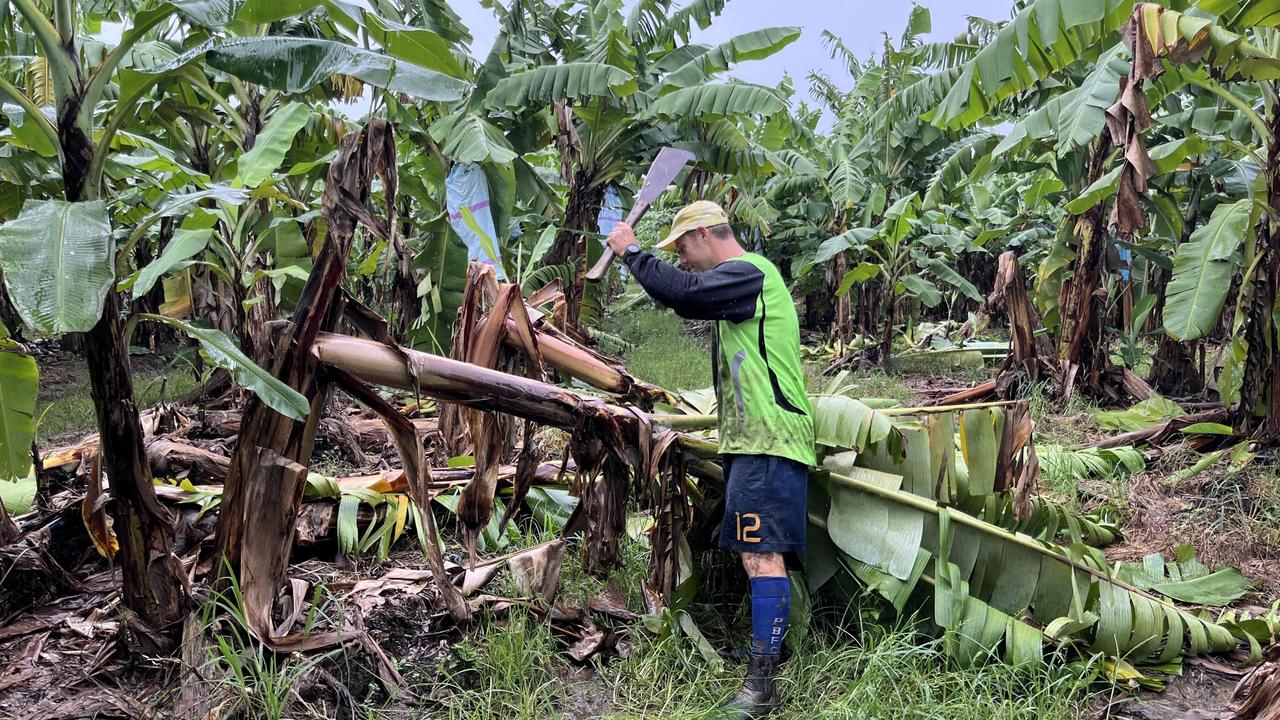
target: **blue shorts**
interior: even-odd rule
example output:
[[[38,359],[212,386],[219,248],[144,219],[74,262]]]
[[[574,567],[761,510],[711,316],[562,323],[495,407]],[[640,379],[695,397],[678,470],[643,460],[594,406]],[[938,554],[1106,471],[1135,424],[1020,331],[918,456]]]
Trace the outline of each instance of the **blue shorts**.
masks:
[[[803,552],[807,522],[807,503],[808,469],[805,465],[786,458],[764,455],[723,455],[726,483],[725,511],[721,526],[719,543],[721,548],[738,552],[770,553]]]

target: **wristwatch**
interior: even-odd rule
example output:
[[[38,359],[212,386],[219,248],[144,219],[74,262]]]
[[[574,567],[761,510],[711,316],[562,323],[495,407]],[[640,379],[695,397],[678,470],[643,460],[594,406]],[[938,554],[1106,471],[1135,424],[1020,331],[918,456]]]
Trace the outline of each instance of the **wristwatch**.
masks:
[[[641,252],[641,248],[635,243],[631,243],[626,247],[624,252],[624,256],[628,258],[637,254]]]

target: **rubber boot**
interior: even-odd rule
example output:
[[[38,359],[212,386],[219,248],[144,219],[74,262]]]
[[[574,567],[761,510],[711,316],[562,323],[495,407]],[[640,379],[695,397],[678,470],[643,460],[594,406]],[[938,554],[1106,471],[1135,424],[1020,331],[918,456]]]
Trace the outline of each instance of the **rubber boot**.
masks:
[[[738,720],[751,720],[764,717],[779,706],[780,701],[774,680],[777,674],[780,656],[768,656],[752,654],[749,661],[747,675],[742,688],[735,696],[717,709],[721,712],[715,717]]]

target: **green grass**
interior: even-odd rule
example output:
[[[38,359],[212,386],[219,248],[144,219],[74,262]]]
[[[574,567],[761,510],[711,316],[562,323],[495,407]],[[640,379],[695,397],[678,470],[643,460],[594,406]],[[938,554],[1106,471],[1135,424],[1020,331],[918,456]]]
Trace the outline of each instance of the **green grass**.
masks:
[[[282,720],[287,717],[316,716],[299,712],[297,687],[313,670],[327,661],[346,655],[342,647],[319,654],[276,653],[250,634],[244,601],[238,579],[232,575],[229,589],[214,592],[198,609],[198,617],[208,642],[204,648],[205,660],[195,675],[200,683],[206,683],[226,692],[238,700],[243,716],[264,720]],[[333,602],[325,587],[319,585],[311,595],[312,603],[324,600],[313,607],[306,619],[308,628],[315,616],[327,614]]]
[[[480,630],[470,639],[454,647],[451,661],[443,671],[440,685],[430,689],[431,696],[442,701],[444,711],[431,716],[454,720],[478,720],[492,718],[548,718],[557,716],[556,701],[564,695],[554,668],[560,663],[549,625],[535,621],[524,609],[513,609],[504,619],[486,617]]]
[[[823,393],[832,392],[862,399],[874,398],[889,399],[902,403],[910,403],[916,395],[905,383],[901,375],[879,369],[864,369],[848,373],[841,378],[821,376],[807,367],[807,382],[809,393]]]
[[[995,662],[971,668],[956,667],[942,652],[941,643],[906,628],[866,624],[847,627],[831,624],[813,631],[784,664],[778,682],[784,704],[773,717],[798,720],[818,718],[949,718],[983,720],[989,718],[1066,719],[1084,716],[1091,691],[1081,669],[1052,661],[1042,668],[1015,667]],[[575,670],[546,625],[519,609],[506,617],[485,617],[469,640],[455,647],[449,666],[429,692],[442,706],[428,717],[468,720],[500,717],[516,720],[583,716],[570,698],[583,691],[563,680]],[[630,656],[593,661],[585,686],[594,699],[587,705],[607,718],[716,718],[715,707],[734,693],[741,684],[743,667],[730,664],[718,672],[708,664],[689,638],[675,633],[654,635],[638,624],[632,628]]]
[[[878,718],[1074,718],[1083,715],[1088,684],[1069,668],[1050,666],[1038,669],[1017,668],[997,663],[964,670],[950,665],[938,644],[907,629],[867,625],[855,630],[834,626],[812,634],[783,666],[778,684],[784,705],[772,716],[780,719],[847,718],[871,719]],[[736,691],[741,681],[741,667],[717,676],[709,671],[687,640],[672,635],[662,639],[641,635],[636,651],[628,659],[602,668],[601,673],[616,697],[610,718],[715,718],[715,706]]]
[[[1036,425],[1036,442],[1066,446],[1083,444],[1101,432],[1094,414],[1099,410],[1095,403],[1076,392],[1063,404],[1051,399],[1043,382],[1032,385],[1023,395],[1029,400],[1031,413]]]
[[[37,434],[39,443],[44,444],[56,439],[63,439],[70,435],[91,433],[96,429],[96,419],[89,378],[85,376],[74,381],[61,384],[51,392],[42,391],[37,404],[36,416],[40,422]],[[199,384],[190,370],[184,367],[169,367],[161,370],[138,371],[133,374],[135,400],[139,408],[147,408],[161,400],[161,390],[163,384],[163,400],[172,400],[193,390]]]
[[[670,311],[658,308],[651,303],[644,302],[612,320],[611,331],[633,345],[621,358],[630,372],[641,379],[672,391],[699,389],[712,386],[710,343],[688,335],[684,321]]]
[[[628,657],[597,658],[585,669],[572,663],[547,622],[518,607],[506,614],[481,616],[439,669],[418,674],[413,667],[401,668],[408,676],[425,680],[414,692],[430,698],[434,707],[422,716],[454,720],[602,717],[623,720],[647,718],[716,718],[715,707],[739,688],[744,667],[728,663],[720,671],[708,664],[691,639],[677,632],[651,633],[639,622],[630,628]],[[820,718],[957,718],[961,719],[1016,718],[1063,720],[1085,716],[1090,692],[1083,668],[1054,661],[1040,668],[1014,667],[998,662],[962,669],[946,658],[939,642],[906,625],[889,626],[875,623],[870,612],[836,619],[830,610],[819,610],[810,631],[784,665],[778,682],[784,704],[773,717],[797,720]],[[702,599],[689,609],[717,648],[740,643],[746,621],[747,603],[712,606]],[[565,558],[557,604],[576,608],[605,586],[606,579],[583,574],[573,547]],[[647,547],[626,538],[622,543],[624,565],[612,573],[634,609],[639,609],[639,583],[646,575]],[[507,594],[509,580],[499,579],[499,594]]]
[[[995,367],[982,363],[975,350],[969,355],[953,354],[928,355],[919,353],[907,354],[893,358],[894,368],[900,372],[951,378],[961,382],[975,383],[988,380],[994,375]]]

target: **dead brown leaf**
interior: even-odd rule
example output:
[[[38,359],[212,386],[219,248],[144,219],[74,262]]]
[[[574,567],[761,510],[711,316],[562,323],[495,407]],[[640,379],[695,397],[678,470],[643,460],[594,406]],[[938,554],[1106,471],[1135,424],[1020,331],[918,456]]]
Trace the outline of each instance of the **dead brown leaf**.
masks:
[[[550,544],[538,547],[529,552],[516,555],[507,561],[517,588],[523,593],[537,598],[547,605],[553,603],[558,587],[559,577],[566,543],[558,540]]]
[[[93,452],[85,497],[81,504],[81,516],[89,536],[100,555],[112,560],[119,549],[119,542],[112,528],[112,524],[105,511],[105,506],[110,497],[103,493],[100,453]]]
[[[620,589],[616,581],[611,580],[602,591],[588,601],[588,608],[603,613],[611,618],[626,622],[633,622],[641,617],[629,609]]]

